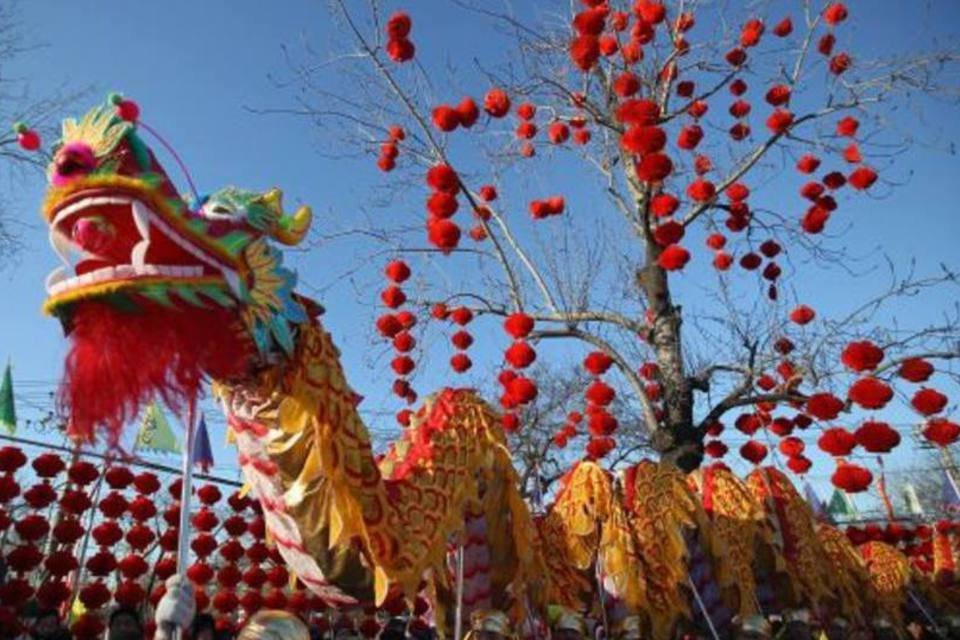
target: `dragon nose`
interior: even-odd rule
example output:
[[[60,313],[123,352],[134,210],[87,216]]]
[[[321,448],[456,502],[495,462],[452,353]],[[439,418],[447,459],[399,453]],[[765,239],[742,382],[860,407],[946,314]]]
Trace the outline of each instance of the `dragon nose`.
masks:
[[[75,243],[90,254],[103,254],[113,241],[115,234],[115,228],[107,221],[98,217],[77,219],[72,228],[72,237]]]
[[[95,155],[91,147],[84,143],[72,143],[65,146],[58,151],[53,161],[54,167],[52,179],[57,186],[64,184],[70,180],[78,177],[82,177],[92,172],[96,165]]]

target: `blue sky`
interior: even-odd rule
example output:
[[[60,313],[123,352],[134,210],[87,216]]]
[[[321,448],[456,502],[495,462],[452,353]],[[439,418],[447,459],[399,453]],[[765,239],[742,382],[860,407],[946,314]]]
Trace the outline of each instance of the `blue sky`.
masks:
[[[332,142],[336,132],[312,130],[307,122],[293,117],[256,115],[247,108],[290,107],[294,96],[271,81],[288,73],[282,45],[297,53],[305,37],[323,55],[338,36],[322,1],[267,3],[250,0],[166,0],[162,3],[71,2],[47,0],[20,3],[25,32],[46,45],[20,58],[10,71],[29,80],[36,94],[61,86],[94,88],[89,99],[75,107],[73,116],[115,89],[139,101],[144,121],[161,131],[187,163],[202,192],[230,183],[257,188],[283,187],[288,201],[313,204],[321,233],[328,220],[343,220],[362,208],[371,190],[385,181],[371,158],[335,160],[317,153],[317,145]],[[930,273],[942,262],[959,268],[956,247],[960,232],[954,192],[960,162],[950,149],[960,133],[956,107],[924,100],[919,114],[903,107],[892,116],[891,129],[915,132],[919,141],[883,175],[900,186],[881,189],[884,198],[857,198],[843,203],[843,220],[853,231],[835,243],[862,257],[856,277],[834,270],[809,269],[790,281],[800,298],[812,302],[822,314],[838,316],[851,307],[851,293],[879,292],[885,284],[877,271],[870,271],[882,251],[900,265],[916,259],[919,272]],[[45,274],[55,265],[37,211],[44,187],[40,176],[32,176],[25,185],[0,185],[13,202],[24,249],[19,261],[0,270],[5,303],[0,355],[11,358],[22,398],[20,412],[27,418],[58,378],[65,345],[56,322],[39,314]],[[327,323],[340,344],[351,379],[373,414],[398,409],[388,395],[387,359],[371,339],[379,263],[340,282],[336,276],[370,249],[355,240],[328,243],[293,259],[305,284],[322,289]],[[439,0],[412,0],[404,4],[386,2],[388,9],[403,7],[412,12],[419,60],[436,80],[438,94],[452,101],[468,90],[479,98],[484,86],[470,69],[449,87],[442,78],[451,58],[467,67],[472,57],[500,63],[505,39],[483,21]],[[850,1],[852,18],[844,34],[856,56],[894,55],[915,42],[918,33],[929,43],[957,41],[960,5],[943,1],[922,12],[909,3],[890,0]],[[901,307],[899,313],[918,323],[934,319],[954,300],[934,299]],[[711,277],[704,265],[695,265],[681,277],[681,288],[695,296],[703,278]],[[796,185],[772,180],[762,195],[774,201]],[[419,388],[427,391],[443,377],[428,372]],[[567,186],[563,187],[570,203],[588,197]],[[218,461],[229,467],[230,452],[218,450]],[[710,23],[697,26],[694,37],[709,33]],[[772,17],[795,3],[777,2]],[[339,80],[335,75],[324,80],[336,91]],[[536,189],[550,178],[529,179]],[[522,14],[530,12],[527,2],[517,2]],[[500,1],[477,2],[486,6],[501,6]],[[215,441],[222,428],[214,418]],[[176,169],[167,161],[167,170],[177,179]],[[388,431],[391,418],[380,417]]]

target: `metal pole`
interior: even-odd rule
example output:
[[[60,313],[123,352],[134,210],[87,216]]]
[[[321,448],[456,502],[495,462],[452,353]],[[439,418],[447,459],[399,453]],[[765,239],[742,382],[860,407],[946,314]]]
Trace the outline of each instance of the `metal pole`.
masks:
[[[936,622],[920,601],[915,595],[912,590],[908,589],[907,592],[909,596],[920,610],[923,615],[934,629],[937,634],[941,633],[940,629]]]
[[[464,550],[462,542],[458,542],[456,554],[456,595],[455,618],[454,640],[461,640],[462,636],[462,616],[464,581]]]
[[[181,487],[178,541],[177,572],[183,580],[188,564],[189,558],[188,532],[190,525],[190,504],[192,492],[192,479],[193,471],[192,456],[194,447],[196,410],[195,401],[190,401],[185,426],[184,448],[182,452],[182,483]],[[183,636],[183,630],[178,628],[174,636],[175,640],[180,640]]]
[[[688,582],[698,606],[702,613],[707,623],[711,635],[715,640],[719,640],[719,636],[715,628],[711,618],[708,612],[696,586],[689,574],[687,575]]]

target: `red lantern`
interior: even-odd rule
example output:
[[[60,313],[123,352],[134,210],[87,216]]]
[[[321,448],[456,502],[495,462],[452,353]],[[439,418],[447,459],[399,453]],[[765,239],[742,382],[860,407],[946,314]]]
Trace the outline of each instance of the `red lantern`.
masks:
[[[832,484],[848,493],[856,493],[864,491],[869,487],[872,481],[873,477],[870,471],[861,466],[844,462],[840,462],[837,467],[831,478]]]
[[[817,393],[811,395],[808,399],[806,406],[806,412],[820,420],[831,420],[836,418],[844,407],[844,403],[837,397],[829,393]]]
[[[934,389],[924,387],[915,393],[911,401],[912,406],[920,413],[926,416],[933,415],[942,412],[948,402],[948,398],[943,394]]]
[[[939,446],[944,447],[954,443],[960,438],[960,425],[941,418],[931,418],[927,423],[923,430],[923,434],[926,439]]]
[[[883,359],[884,355],[884,351],[869,340],[852,342],[848,344],[841,354],[841,360],[845,366],[856,372],[861,372],[875,369]]]
[[[788,468],[795,474],[802,475],[810,469],[813,462],[803,455],[790,456],[786,463]]]
[[[65,464],[58,454],[51,453],[44,453],[37,456],[31,463],[33,468],[36,472],[37,476],[41,478],[51,478],[57,475],[65,469]]]
[[[899,376],[911,382],[917,383],[927,381],[934,371],[934,367],[928,362],[920,358],[911,358],[903,361],[898,371]]]
[[[900,434],[890,427],[887,423],[875,421],[865,421],[862,426],[858,428],[854,434],[857,443],[870,453],[887,453],[899,444],[901,439]]]
[[[848,398],[853,402],[866,409],[882,409],[893,397],[893,391],[886,383],[872,376],[867,376],[857,380],[850,388],[848,392]]]
[[[853,434],[845,429],[838,427],[834,427],[825,430],[818,440],[818,446],[827,453],[834,456],[842,456],[849,455],[856,446],[857,442]]]
[[[763,444],[758,441],[751,439],[741,446],[740,451],[740,456],[757,466],[762,461],[768,456],[768,448]]]

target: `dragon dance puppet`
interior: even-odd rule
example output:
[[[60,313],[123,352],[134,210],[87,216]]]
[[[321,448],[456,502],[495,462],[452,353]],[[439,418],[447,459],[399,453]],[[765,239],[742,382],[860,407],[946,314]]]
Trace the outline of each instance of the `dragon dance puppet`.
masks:
[[[139,127],[105,105],[63,125],[63,135],[47,171],[50,185],[43,207],[52,245],[66,264],[48,277],[45,311],[59,318],[70,341],[60,399],[74,437],[91,441],[99,433],[115,444],[123,427],[155,395],[180,411],[195,404],[203,380],[209,378],[225,412],[246,479],[263,508],[269,537],[300,580],[331,603],[383,600],[391,589],[410,598],[424,588],[435,595],[439,614],[450,589],[447,546],[467,538],[484,547],[472,569],[483,593],[473,594],[475,604],[512,611],[545,605],[542,561],[532,543],[535,529],[521,496],[498,416],[470,390],[445,388],[424,402],[401,438],[378,465],[339,360],[339,352],[319,321],[320,306],[295,292],[296,275],[284,266],[277,245],[297,245],[308,232],[312,214],[306,206],[286,215],[279,189],[262,193],[227,187],[192,205],[181,196],[139,134]]]
[[[59,319],[70,341],[60,399],[74,438],[90,441],[100,434],[113,444],[146,403],[159,395],[171,408],[191,413],[206,379],[222,406],[247,484],[263,508],[268,536],[298,579],[331,604],[382,602],[389,596],[429,594],[441,633],[450,627],[456,591],[447,553],[452,544],[464,547],[466,609],[510,611],[514,628],[545,613],[548,602],[584,613],[601,606],[613,626],[633,620],[654,638],[669,638],[679,621],[692,618],[691,591],[708,617],[752,616],[761,606],[753,594],[763,583],[788,583],[790,603],[832,600],[852,619],[861,605],[857,592],[869,584],[868,570],[899,565],[877,552],[864,565],[834,532],[818,532],[808,509],[787,479],[771,469],[756,470],[744,483],[721,467],[687,476],[666,464],[644,461],[617,478],[591,461],[580,462],[568,475],[554,505],[535,521],[522,498],[499,416],[471,390],[446,388],[426,400],[382,460],[377,462],[333,341],[320,322],[321,306],[295,292],[296,275],[284,266],[278,245],[294,246],[305,238],[312,220],[309,207],[285,214],[280,190],[256,192],[230,187],[187,203],[140,136],[139,126],[101,105],[78,120],[67,120],[48,170],[50,186],[43,207],[52,246],[66,264],[48,276],[45,311]],[[843,580],[831,576],[843,566],[852,568]]]

